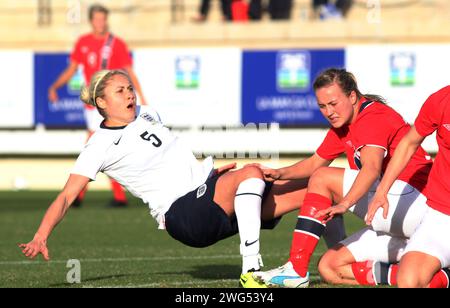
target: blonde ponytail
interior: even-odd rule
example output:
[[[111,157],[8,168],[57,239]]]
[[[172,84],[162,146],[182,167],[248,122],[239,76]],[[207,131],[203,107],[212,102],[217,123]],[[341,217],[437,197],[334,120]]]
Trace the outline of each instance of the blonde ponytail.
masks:
[[[99,97],[104,97],[104,92],[106,85],[107,81],[113,76],[119,74],[125,75],[129,80],[129,76],[124,71],[114,70],[102,70],[95,73],[91,78],[89,87],[83,87],[80,94],[80,100],[87,104],[92,106],[97,107],[96,100]]]
[[[84,103],[88,105],[90,105],[95,106],[95,105],[91,103],[91,99],[89,91],[89,88],[85,86],[83,86],[81,90],[80,96],[80,100]]]

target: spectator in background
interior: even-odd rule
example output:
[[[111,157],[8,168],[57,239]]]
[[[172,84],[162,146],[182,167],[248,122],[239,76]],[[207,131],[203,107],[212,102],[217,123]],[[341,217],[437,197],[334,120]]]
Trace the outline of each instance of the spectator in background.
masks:
[[[202,0],[199,11],[199,15],[193,18],[193,21],[199,22],[203,22],[207,20],[207,18],[210,8],[210,0]],[[221,6],[222,10],[223,20],[227,21],[231,21],[232,20],[232,16],[231,7],[232,0],[221,0]]]
[[[324,19],[337,19],[346,18],[348,13],[353,5],[353,0],[313,0],[313,6],[314,14],[317,18]]]
[[[293,5],[293,0],[271,0],[267,1],[259,0],[250,0],[249,5],[249,18],[252,20],[262,20],[263,12],[268,11],[271,19],[274,20],[289,20],[291,17],[291,13]]]
[[[262,0],[250,0],[249,7],[249,19],[252,20],[260,20],[262,19],[263,11],[264,10]]]
[[[109,32],[107,19],[109,13],[108,9],[100,5],[92,5],[89,9],[89,19],[92,29],[91,33],[81,36],[78,40],[70,57],[70,62],[68,66],[51,86],[48,91],[49,100],[53,103],[57,103],[58,99],[57,90],[64,85],[69,82],[77,71],[79,66],[82,65],[86,86],[92,77],[97,71],[107,69],[122,69],[128,73],[141,100],[141,104],[146,105],[140,85],[132,68],[132,59],[128,48],[124,41]],[[102,118],[95,108],[86,105],[85,111],[85,115],[88,131],[88,138],[99,128]],[[112,207],[122,207],[127,205],[127,200],[125,192],[119,183],[111,179],[111,186],[113,191],[114,199],[108,204]],[[83,190],[74,202],[75,207],[80,206],[84,198],[85,190]]]
[[[293,5],[293,1],[291,0],[270,0],[269,3],[268,9],[270,16],[272,20],[289,20],[291,16],[292,7]]]

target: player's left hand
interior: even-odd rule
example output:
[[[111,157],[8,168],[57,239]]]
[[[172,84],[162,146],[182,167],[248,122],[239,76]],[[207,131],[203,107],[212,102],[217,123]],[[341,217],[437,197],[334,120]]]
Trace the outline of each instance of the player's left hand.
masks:
[[[231,170],[236,169],[237,165],[236,163],[232,163],[227,165],[226,165],[216,169],[216,171],[215,169],[217,175],[221,175]]]
[[[388,214],[389,210],[389,201],[386,194],[380,193],[377,191],[369,205],[367,214],[365,218],[365,221],[367,225],[371,225],[374,218],[379,208],[383,208],[383,219],[387,219]]]
[[[332,219],[336,215],[340,215],[346,213],[348,209],[345,205],[341,204],[337,204],[337,205],[329,207],[328,209],[322,210],[317,212],[315,216],[315,218],[323,218],[323,223],[326,223]]]

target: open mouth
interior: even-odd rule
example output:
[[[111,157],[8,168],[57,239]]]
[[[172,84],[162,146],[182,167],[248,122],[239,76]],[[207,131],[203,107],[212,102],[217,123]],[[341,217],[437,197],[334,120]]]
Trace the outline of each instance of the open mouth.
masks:
[[[131,103],[127,105],[127,109],[133,109],[134,107],[134,103]]]

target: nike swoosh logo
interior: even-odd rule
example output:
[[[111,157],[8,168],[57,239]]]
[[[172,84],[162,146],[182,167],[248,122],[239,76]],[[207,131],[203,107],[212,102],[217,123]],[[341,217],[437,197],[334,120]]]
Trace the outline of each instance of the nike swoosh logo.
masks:
[[[246,248],[247,247],[252,245],[256,243],[256,241],[257,243],[259,239],[256,240],[250,243],[249,244],[247,240],[245,243]]]
[[[118,145],[120,142],[122,138],[121,136],[118,141],[117,139],[117,142],[112,142],[116,145]]]

